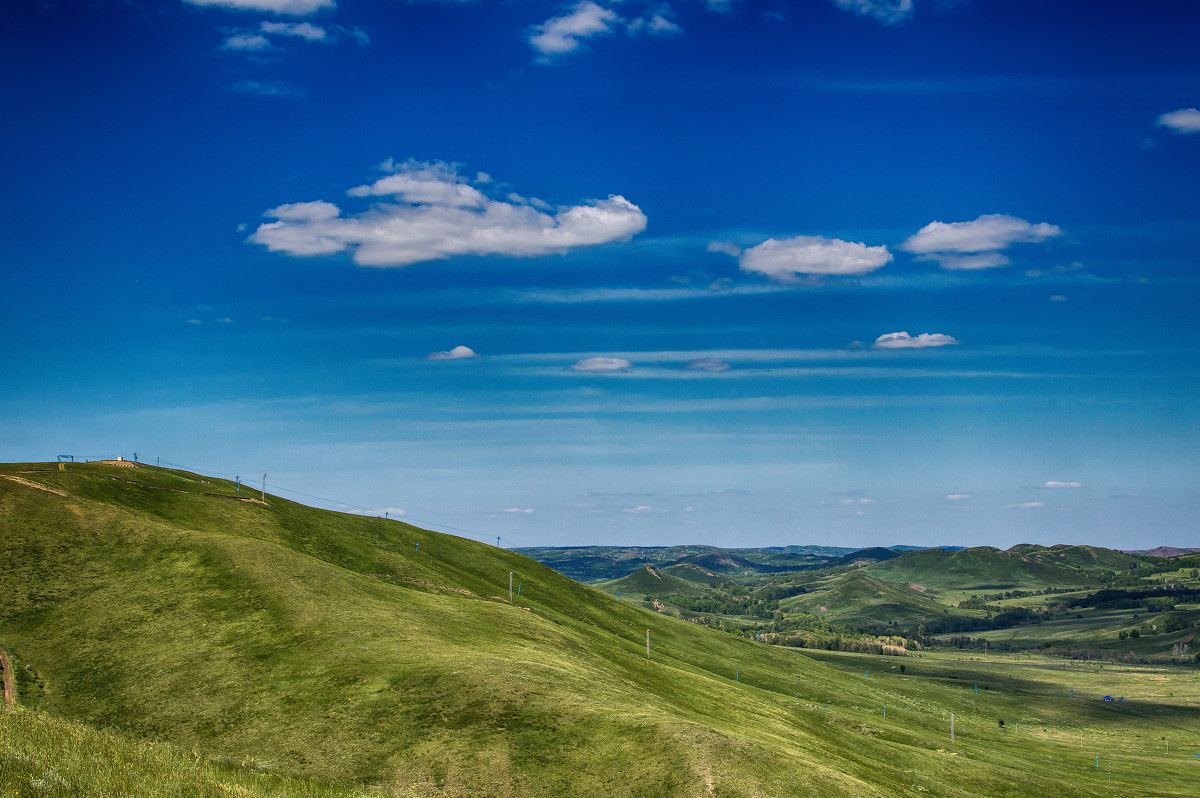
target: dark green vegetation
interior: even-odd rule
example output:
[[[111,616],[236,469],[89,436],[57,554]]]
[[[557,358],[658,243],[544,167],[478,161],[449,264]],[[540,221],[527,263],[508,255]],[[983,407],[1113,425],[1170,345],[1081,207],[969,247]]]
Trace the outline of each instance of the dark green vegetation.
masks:
[[[618,601],[514,553],[398,523],[318,511],[271,496],[262,504],[227,482],[142,466],[33,464],[0,466],[0,646],[12,656],[21,708],[0,714],[0,795],[269,795],[572,796],[1025,795],[1092,796],[1108,782],[1091,767],[1093,755],[1114,753],[1113,788],[1126,795],[1192,795],[1200,687],[1179,668],[1081,665],[1043,659],[1013,666],[939,657],[834,657],[825,661],[649,611],[641,601]],[[764,584],[719,587],[732,596],[785,605],[819,594],[823,586],[776,583],[784,574],[758,574]],[[709,569],[693,562],[659,575],[677,579]],[[508,601],[509,572],[523,589],[514,605]],[[1131,698],[1118,706],[1097,701],[1107,691]],[[949,741],[947,713],[957,717],[957,739]],[[645,630],[650,630],[654,659],[645,659]],[[730,584],[725,576],[698,591]]]
[[[911,550],[901,554],[892,549],[868,549],[829,559],[826,567],[785,573],[751,574],[690,569],[678,565],[643,571],[596,586],[669,614],[768,642],[811,648],[880,651],[887,645],[918,649],[936,645],[1045,651],[1083,658],[1119,658],[1131,662],[1177,662],[1194,657],[1193,640],[1200,629],[1200,571],[1192,572],[1200,556],[1151,557],[1088,546],[1038,546],[1025,544],[1003,551],[993,548]]]
[[[728,549],[699,545],[685,545],[669,547],[608,547],[520,548],[515,551],[549,566],[559,572],[581,582],[590,583],[617,579],[631,574],[648,565],[660,568],[681,564],[689,564],[728,576],[796,570],[802,568],[826,566],[854,550],[847,548],[815,546],[795,546],[758,549]]]

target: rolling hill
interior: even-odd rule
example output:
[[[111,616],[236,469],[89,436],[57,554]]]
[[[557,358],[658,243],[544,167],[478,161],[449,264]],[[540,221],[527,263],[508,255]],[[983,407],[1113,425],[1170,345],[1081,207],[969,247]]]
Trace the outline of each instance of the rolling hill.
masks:
[[[1132,736],[1141,714],[1124,721],[1019,680],[979,697],[952,681],[891,675],[879,664],[868,685],[855,672],[625,604],[513,552],[399,523],[316,510],[277,497],[240,493],[234,483],[165,469],[92,463],[0,465],[0,644],[18,668],[20,708],[0,713],[0,794],[81,794],[61,784],[84,778],[57,758],[58,740],[73,740],[74,762],[142,761],[139,779],[108,794],[376,795],[629,797],[893,795],[984,796],[1020,794],[1092,795],[1097,787],[1068,764],[1075,738],[1027,740],[996,729],[996,714],[1011,714],[1034,694],[1052,713],[1054,730],[1089,724]],[[1190,774],[1148,752],[1144,767],[1123,778],[1122,789],[1132,795],[1190,795]],[[1185,710],[1151,716],[1165,729],[1195,721]],[[953,710],[960,721],[957,741],[947,739],[944,716]],[[146,785],[174,782],[184,786],[152,794]],[[509,601],[510,573],[521,594]]]
[[[976,547],[958,551],[932,550],[909,552],[900,557],[866,566],[864,570],[876,578],[899,583],[914,583],[936,590],[955,590],[963,592],[1085,586],[1092,583],[1092,578],[1078,568],[1061,566],[1040,550],[1029,553],[1014,550],[1004,551],[990,547]]]

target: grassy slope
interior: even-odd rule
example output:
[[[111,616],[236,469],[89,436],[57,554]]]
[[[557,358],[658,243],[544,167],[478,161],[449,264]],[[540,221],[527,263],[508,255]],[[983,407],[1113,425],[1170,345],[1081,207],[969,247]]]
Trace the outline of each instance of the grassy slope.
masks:
[[[888,623],[893,620],[902,626],[920,623],[922,619],[942,614],[942,605],[910,587],[874,578],[860,570],[832,576],[810,587],[810,592],[784,601],[782,605],[785,609],[803,611],[834,622],[866,627]]]
[[[717,573],[701,566],[690,563],[677,564],[660,569],[660,573],[670,575],[695,584],[706,585],[727,581],[728,577]]]
[[[1061,544],[1049,547],[1042,547],[1024,544],[1009,550],[1013,553],[1019,553],[1039,563],[1076,569],[1085,571],[1103,569],[1121,572],[1126,571],[1132,565],[1155,563],[1153,558],[1130,554],[1106,548],[1083,545],[1069,545]]]
[[[264,773],[249,767],[237,767],[211,762],[200,755],[157,744],[136,741],[43,713],[24,711],[0,712],[0,795],[26,795],[53,798],[60,796],[138,796],[142,798],[226,798],[231,795],[252,798],[286,795],[292,798],[368,798],[372,793],[358,787],[340,786]]]
[[[915,583],[937,591],[954,591],[945,598],[956,602],[965,594],[1020,589],[1035,589],[1047,587],[1067,587],[1089,584],[1089,578],[1076,570],[1045,564],[1017,551],[1002,551],[989,547],[977,547],[954,552],[931,550],[911,552],[901,557],[867,566],[863,569],[873,577],[895,582]]]
[[[894,795],[920,785],[932,795],[1092,794],[1073,768],[1038,767],[1033,786],[1024,782],[1035,754],[1022,743],[992,732],[986,709],[965,700],[960,689],[930,681],[910,696],[900,679],[860,685],[856,678],[802,656],[661,617],[613,600],[511,552],[398,524],[318,511],[268,496],[268,506],[239,500],[232,484],[163,471],[75,464],[60,472],[53,465],[3,466],[1,470],[67,495],[0,480],[0,643],[34,670],[46,689],[27,698],[55,714],[237,763],[249,759],[263,769],[347,784],[361,779],[398,794],[631,796]],[[1163,764],[1157,781],[1128,783],[1131,794],[1188,795],[1192,785]],[[958,710],[964,731],[952,749],[945,740],[941,711]],[[908,710],[885,721],[878,716],[878,699],[885,694]],[[38,755],[6,734],[2,749],[9,758]],[[519,608],[506,603],[509,570],[523,586]],[[645,629],[651,629],[655,659],[644,659]]]
[[[696,596],[711,593],[705,586],[671,574],[666,570],[660,570],[647,566],[625,577],[595,585],[596,589],[612,595],[620,593],[624,596],[637,597],[645,596],[670,595]]]

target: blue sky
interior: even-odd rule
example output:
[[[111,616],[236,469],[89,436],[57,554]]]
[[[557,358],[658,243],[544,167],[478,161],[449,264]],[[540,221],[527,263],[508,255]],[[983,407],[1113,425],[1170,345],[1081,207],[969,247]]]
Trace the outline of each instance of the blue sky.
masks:
[[[1180,3],[869,0],[509,3],[378,0],[18,2],[0,33],[1,168],[0,459],[132,455],[269,485],[284,496],[356,512],[382,513],[509,546],[607,544],[828,545],[1082,543],[1126,548],[1197,544],[1200,512],[1197,330],[1200,157],[1200,4]]]

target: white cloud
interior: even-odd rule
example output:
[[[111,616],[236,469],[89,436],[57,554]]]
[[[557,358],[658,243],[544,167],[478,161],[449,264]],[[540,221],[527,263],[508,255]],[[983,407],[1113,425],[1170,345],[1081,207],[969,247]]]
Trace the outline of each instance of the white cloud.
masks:
[[[265,21],[259,26],[262,32],[268,34],[302,38],[309,41],[324,41],[328,37],[325,29],[307,22],[297,23],[273,22]]]
[[[922,333],[913,338],[905,330],[881,335],[874,342],[873,347],[879,349],[904,349],[936,347],[959,344],[958,340],[951,336],[939,333]]]
[[[1187,108],[1165,113],[1159,116],[1157,120],[1157,125],[1169,128],[1177,133],[1188,134],[1200,132],[1200,111],[1195,108]]]
[[[901,244],[901,249],[919,255],[924,260],[936,260],[946,270],[978,270],[1006,265],[1011,261],[1000,252],[1015,243],[1036,243],[1061,234],[1061,229],[1054,225],[1043,223],[1033,224],[1020,218],[999,214],[985,214],[972,221],[947,223],[936,221],[929,224]]]
[[[512,507],[514,508],[506,508],[503,512],[511,514],[527,514],[525,515],[533,514],[534,510],[531,508],[520,509],[522,508]]]
[[[649,35],[670,36],[682,33],[682,29],[672,18],[673,12],[668,4],[663,3],[647,10],[643,16],[636,18],[629,23],[626,29],[630,35],[636,35],[644,33]]]
[[[468,347],[460,345],[446,351],[441,351],[429,353],[424,359],[434,361],[464,359],[478,358],[479,356],[475,351]]]
[[[842,499],[837,501],[838,506],[854,506],[875,504],[875,500],[867,498],[853,498],[849,499]]]
[[[362,185],[349,189],[347,193],[351,197],[390,196],[411,204],[443,205],[453,207],[484,208],[489,200],[482,192],[471,186],[466,178],[458,174],[452,165],[440,163],[409,162],[398,166],[391,164],[390,168],[396,172],[369,185]],[[516,200],[516,195],[509,194],[510,200]]]
[[[227,8],[233,10],[266,12],[292,16],[305,16],[327,8],[335,7],[335,0],[183,0],[190,4],[200,6],[213,6]]]
[[[726,254],[736,258],[742,254],[742,248],[730,242],[720,241],[710,241],[706,248],[706,252],[716,252]]]
[[[1010,504],[1006,506],[1006,509],[1035,509],[1044,508],[1045,506],[1042,502],[1030,501],[1017,504]]]
[[[732,11],[737,0],[703,0],[706,7],[711,11],[724,14]]]
[[[232,34],[222,41],[220,45],[221,49],[249,52],[256,52],[270,48],[270,43],[267,38],[259,34],[249,33]]]
[[[293,256],[321,255],[350,250],[357,265],[395,267],[465,255],[493,255],[531,257],[564,253],[579,247],[626,240],[645,229],[646,219],[640,208],[619,195],[546,212],[529,203],[490,199],[450,164],[409,161],[398,165],[389,160],[382,167],[394,173],[373,183],[352,188],[348,193],[351,197],[388,197],[356,215],[343,216],[339,206],[323,201],[284,204],[264,214],[276,220],[262,224],[247,240]]]
[[[613,372],[626,370],[632,367],[632,362],[624,358],[610,357],[591,357],[580,360],[571,366],[571,370],[581,372]]]
[[[815,236],[799,236],[790,239],[778,240],[771,238],[742,252],[739,258],[739,266],[743,271],[763,273],[780,282],[797,282],[799,275],[860,275],[876,270],[893,259],[886,246],[869,247],[864,244]]]
[[[278,81],[242,80],[230,87],[237,92],[266,96],[283,97],[302,97],[307,94],[304,89]]]
[[[894,24],[908,17],[913,12],[913,0],[835,0],[836,5],[843,10],[852,12],[860,16],[867,16],[875,18],[883,24]]]
[[[1046,488],[1081,488],[1084,486],[1079,482],[1069,482],[1047,481],[1044,486]]]
[[[946,499],[952,501],[957,501],[968,500],[971,498],[971,494],[963,493],[953,493],[945,496]]]
[[[529,43],[537,52],[544,56],[560,55],[574,51],[580,47],[582,40],[609,33],[624,20],[611,9],[604,8],[589,0],[583,0],[564,16],[551,18],[544,23],[534,26],[535,33],[529,36]]]
[[[1064,295],[1051,295],[1050,301],[1055,302],[1063,302],[1068,301],[1068,297]]]
[[[721,372],[729,370],[730,365],[726,362],[717,358],[709,357],[703,357],[690,360],[685,364],[685,369],[712,372]]]
[[[922,260],[937,260],[942,269],[954,271],[970,271],[1001,267],[1011,264],[1011,260],[1003,254],[993,252],[967,255],[939,253],[921,257]]]
[[[972,253],[1001,250],[1016,242],[1038,242],[1060,234],[1061,230],[1056,226],[1044,223],[1034,225],[1020,218],[999,214],[985,214],[972,221],[948,223],[936,221],[925,226],[916,234],[904,242],[902,249],[918,254],[937,253]]]

